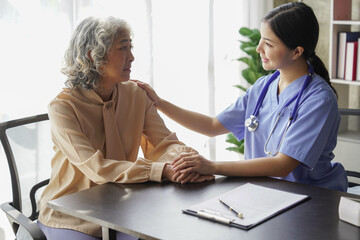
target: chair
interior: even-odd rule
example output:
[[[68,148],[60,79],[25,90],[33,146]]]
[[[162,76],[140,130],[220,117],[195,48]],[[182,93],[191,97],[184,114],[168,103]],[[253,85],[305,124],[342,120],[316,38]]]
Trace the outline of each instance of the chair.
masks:
[[[360,184],[357,182],[360,182],[360,172],[352,170],[346,170],[346,173],[349,179],[349,189],[348,191],[352,193],[360,194]],[[339,112],[342,118],[342,123],[349,120],[348,117],[351,116],[359,116],[360,118],[360,109],[353,109],[341,108],[340,107]],[[356,182],[350,179],[358,179],[358,181]],[[348,128],[347,123],[345,128]],[[360,160],[359,158],[359,162],[360,164]]]
[[[31,239],[47,239],[35,221],[38,216],[37,204],[36,195],[37,190],[49,183],[51,156],[43,153],[52,150],[52,144],[49,123],[47,114],[42,114],[34,116],[8,121],[0,123],[0,136],[3,149],[9,166],[12,188],[12,202],[1,203],[1,208],[6,214],[12,227],[14,233],[18,240],[22,237],[18,236],[24,234]],[[44,163],[39,159],[45,159]]]

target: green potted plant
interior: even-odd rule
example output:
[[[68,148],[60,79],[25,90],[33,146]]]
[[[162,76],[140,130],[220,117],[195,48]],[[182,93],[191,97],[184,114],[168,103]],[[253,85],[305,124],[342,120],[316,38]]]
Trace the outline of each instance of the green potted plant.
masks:
[[[238,58],[237,60],[243,62],[248,66],[242,72],[242,76],[251,86],[255,83],[257,79],[261,77],[269,74],[274,71],[267,71],[263,69],[260,56],[256,51],[258,45],[261,37],[260,33],[258,29],[250,29],[243,26],[239,31],[240,34],[248,39],[247,41],[240,41],[240,49],[247,54],[247,56]],[[243,154],[244,152],[244,140],[238,141],[234,135],[231,133],[227,135],[226,143],[227,142],[233,145],[225,149],[230,151],[234,151]],[[247,88],[241,85],[234,85],[245,92]]]

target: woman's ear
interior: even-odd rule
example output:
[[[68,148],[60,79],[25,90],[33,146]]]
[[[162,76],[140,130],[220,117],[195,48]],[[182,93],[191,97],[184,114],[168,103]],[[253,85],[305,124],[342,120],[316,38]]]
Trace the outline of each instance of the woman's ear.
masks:
[[[94,62],[94,61],[91,55],[91,51],[90,49],[87,53],[88,58],[90,59],[93,64]]]
[[[304,51],[304,48],[300,46],[296,47],[293,51],[294,55],[293,54],[293,59],[295,60],[302,56]]]

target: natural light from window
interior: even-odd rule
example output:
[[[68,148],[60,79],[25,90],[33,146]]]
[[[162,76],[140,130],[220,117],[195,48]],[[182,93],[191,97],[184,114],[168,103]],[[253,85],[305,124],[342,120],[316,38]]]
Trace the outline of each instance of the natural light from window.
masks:
[[[87,16],[113,16],[125,19],[132,26],[135,61],[132,68],[132,78],[151,83],[160,96],[179,106],[208,115],[212,110],[216,115],[234,102],[241,93],[234,85],[240,82],[241,65],[236,60],[241,54],[239,47],[240,36],[238,31],[241,26],[250,26],[250,17],[251,0],[229,0],[223,1],[198,0],[84,0],[0,0],[0,27],[1,31],[0,46],[1,85],[0,92],[0,121],[38,114],[46,112],[48,103],[59,93],[64,86],[65,78],[60,72],[64,52],[68,45],[74,26]],[[225,142],[225,135],[216,138],[213,145],[209,145],[209,138],[186,129],[162,115],[169,129],[177,133],[180,140],[199,151],[204,156],[210,159],[210,151],[212,160],[237,160],[242,158],[239,154],[224,149],[230,145]],[[1,149],[1,189],[7,193],[0,198],[0,202],[8,201],[12,198],[7,166]],[[0,214],[0,226],[10,227],[4,214]],[[209,50],[213,51],[213,59],[209,59]],[[253,25],[258,26],[260,22],[259,16]],[[209,82],[209,77],[213,73],[213,83]],[[211,28],[209,19],[213,20],[213,28]],[[215,99],[215,104],[211,103],[210,99]],[[10,234],[9,239],[14,237]]]

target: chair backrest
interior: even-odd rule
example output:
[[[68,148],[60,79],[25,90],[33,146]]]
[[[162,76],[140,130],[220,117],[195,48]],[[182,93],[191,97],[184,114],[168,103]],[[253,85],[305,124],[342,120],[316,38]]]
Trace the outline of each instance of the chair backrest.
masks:
[[[341,116],[341,124],[339,132],[340,139],[343,134],[347,135],[344,139],[348,138],[349,139],[353,138],[353,141],[349,140],[347,144],[351,146],[352,150],[348,151],[347,148],[342,151],[347,151],[347,156],[349,156],[349,152],[355,155],[348,160],[352,162],[346,163],[347,158],[340,162],[342,162],[346,170],[347,175],[349,179],[349,187],[360,186],[360,159],[359,155],[355,152],[360,150],[360,140],[359,136],[360,128],[360,109],[355,109],[339,108],[339,112]],[[345,145],[340,146],[345,148]]]
[[[40,194],[35,191],[48,183],[51,172],[51,157],[52,144],[49,119],[47,114],[33,116],[0,123],[0,137],[4,152],[7,159],[11,179],[12,189],[12,200],[11,205],[31,220],[35,220],[38,216],[37,203]],[[19,225],[10,221],[15,234],[17,232]]]

